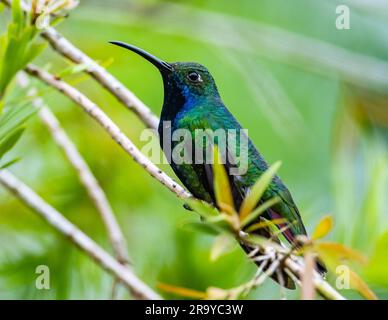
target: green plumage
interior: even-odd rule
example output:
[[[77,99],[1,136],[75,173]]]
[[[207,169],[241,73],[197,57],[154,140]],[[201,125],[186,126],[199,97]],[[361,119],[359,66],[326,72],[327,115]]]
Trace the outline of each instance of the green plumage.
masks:
[[[241,127],[237,121],[224,105],[220,97],[214,81],[209,72],[202,65],[191,63],[172,63],[174,72],[163,75],[165,86],[165,99],[161,115],[161,121],[159,127],[159,132],[162,143],[164,138],[163,131],[163,122],[171,121],[172,132],[178,129],[188,129],[192,134],[193,140],[195,140],[195,130],[202,129],[210,129],[214,131],[221,129],[234,129],[239,137]],[[290,232],[288,238],[291,242],[294,235],[306,234],[299,212],[288,190],[279,178],[275,177],[264,195],[262,200],[268,200],[276,196],[280,197],[281,201],[272,208],[274,213],[290,222]],[[237,138],[237,149],[229,151],[233,153],[248,152],[248,165],[246,174],[236,177],[230,177],[234,190],[235,203],[238,206],[260,176],[269,167],[249,139],[247,150],[240,150],[240,144]],[[206,165],[194,164],[176,164],[172,162],[171,164],[175,172],[185,186],[197,197],[209,202],[215,203],[213,188],[213,181],[207,181]],[[187,76],[194,72],[200,75],[202,82],[193,82]],[[173,147],[178,143],[171,142]],[[267,214],[268,218],[272,218],[271,214]]]

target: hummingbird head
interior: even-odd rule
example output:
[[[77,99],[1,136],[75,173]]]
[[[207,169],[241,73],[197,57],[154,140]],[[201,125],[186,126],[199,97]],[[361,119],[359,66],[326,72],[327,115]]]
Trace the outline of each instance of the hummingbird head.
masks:
[[[111,41],[110,43],[123,47],[140,55],[154,65],[160,72],[163,78],[165,98],[165,105],[168,104],[172,108],[176,109],[181,107],[186,104],[192,104],[199,100],[213,98],[219,98],[218,91],[213,78],[207,68],[200,64],[191,62],[180,62],[168,63],[135,46],[117,41]],[[180,110],[173,110],[176,112]]]

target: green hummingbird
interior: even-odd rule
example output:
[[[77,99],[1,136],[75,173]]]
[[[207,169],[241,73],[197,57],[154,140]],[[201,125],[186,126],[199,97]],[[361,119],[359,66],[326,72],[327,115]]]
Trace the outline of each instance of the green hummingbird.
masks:
[[[171,136],[166,136],[166,132],[184,129],[193,135],[198,130],[235,130],[238,137],[242,130],[241,126],[232,114],[228,110],[222,101],[215,82],[209,70],[201,64],[190,62],[180,62],[168,63],[135,46],[118,41],[111,41],[112,44],[131,50],[149,61],[160,71],[164,86],[164,100],[158,130],[161,147],[164,151],[174,172],[189,191],[196,197],[212,204],[216,204],[213,180],[212,163],[197,163],[193,152],[190,156],[192,161],[179,164],[171,159],[170,151],[180,142],[171,139]],[[289,223],[278,225],[287,241],[292,245],[298,235],[307,235],[300,213],[289,191],[279,177],[275,176],[260,201],[265,201],[277,197],[281,200],[265,212],[261,217],[269,220],[282,218]],[[247,144],[244,148],[239,140],[233,145],[239,150],[231,150],[231,143],[223,142],[223,149],[227,155],[239,153],[247,153],[247,165],[244,174],[228,176],[235,206],[238,210],[244,198],[258,179],[269,167],[251,140],[247,138]],[[317,269],[322,275],[326,272],[324,264],[317,260]],[[285,287],[293,288],[294,284],[292,280],[286,277]],[[231,169],[236,163],[226,161],[225,165],[226,169]],[[270,238],[271,233],[267,230],[261,230],[260,234]],[[279,282],[276,276],[272,277]],[[204,154],[207,150],[202,150]]]

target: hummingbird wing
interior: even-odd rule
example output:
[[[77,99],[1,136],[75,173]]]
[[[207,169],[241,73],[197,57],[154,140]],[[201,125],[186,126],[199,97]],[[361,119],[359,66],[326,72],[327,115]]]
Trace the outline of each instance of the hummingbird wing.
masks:
[[[232,145],[227,143],[218,149],[225,151],[224,159],[228,160],[234,156],[237,150],[231,150],[238,148],[237,153],[248,152],[248,165],[247,172],[241,176],[235,175],[230,175],[230,169],[234,166],[230,161],[226,161],[225,166],[228,175],[232,193],[237,210],[239,208],[244,198],[249,192],[251,188],[264,171],[267,170],[268,166],[255,147],[252,142],[248,139],[248,147],[244,151],[238,141]],[[265,201],[277,196],[282,200],[270,209],[262,216],[268,219],[273,219],[282,218],[287,220],[287,224],[278,226],[284,236],[290,243],[294,242],[296,236],[301,234],[305,235],[306,231],[298,210],[288,190],[282,182],[279,177],[276,176],[263,196],[262,201]],[[210,129],[215,133],[218,129],[242,131],[242,129],[240,125],[230,112],[223,106],[218,106],[210,108],[207,104],[203,106],[199,106],[185,113],[183,117],[177,117],[174,127],[187,129],[191,132],[195,141],[194,133],[199,129],[205,130]],[[193,164],[184,167],[176,166],[174,170],[180,179],[193,194],[206,201],[210,198],[212,203],[215,203],[213,184],[213,167],[210,161],[202,164],[196,164],[193,154]],[[187,183],[188,175],[191,181]],[[201,150],[205,154],[208,150]]]

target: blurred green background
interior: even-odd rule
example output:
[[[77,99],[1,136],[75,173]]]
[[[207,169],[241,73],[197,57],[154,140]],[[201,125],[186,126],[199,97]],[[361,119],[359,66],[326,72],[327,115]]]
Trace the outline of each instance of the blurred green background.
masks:
[[[167,61],[196,61],[208,67],[213,74],[224,102],[240,122],[269,163],[279,160],[283,162],[280,175],[292,193],[310,233],[323,215],[331,213],[336,224],[329,238],[360,250],[376,262],[362,274],[380,298],[388,298],[388,258],[375,250],[377,245],[382,251],[387,240],[388,224],[387,195],[388,131],[388,2],[376,1],[293,0],[185,1],[82,0],[80,6],[71,12],[69,18],[58,26],[58,30],[89,55],[103,64],[156,113],[160,113],[163,97],[161,77],[153,66],[136,55],[108,44],[108,40],[120,40],[137,45]],[[50,90],[46,90],[44,97],[82,153],[106,192],[128,241],[128,250],[137,274],[153,288],[160,282],[202,290],[210,286],[227,288],[238,285],[252,277],[256,268],[238,248],[214,262],[208,259],[213,237],[189,229],[185,223],[198,220],[198,216],[181,208],[183,203],[153,179],[123,152],[94,122],[69,100]],[[0,299],[43,299],[110,298],[113,279],[33,213],[0,188]],[[8,157],[22,156],[22,160],[11,167],[12,171],[85,232],[111,251],[107,236],[98,214],[89,200],[75,173],[38,119],[33,117],[23,138]],[[77,75],[67,80],[76,82],[78,87],[101,106],[139,147],[143,144],[139,139],[143,124],[91,79]],[[56,72],[68,65],[48,47],[36,63]],[[279,286],[270,280],[250,294],[251,299],[279,299]],[[36,290],[35,285],[35,267],[42,264],[50,267],[50,290]],[[350,6],[350,30],[336,30],[336,5],[344,3]],[[343,294],[353,299],[359,296],[346,289]],[[298,298],[298,292],[287,291],[287,298]],[[161,165],[162,169],[172,174],[169,166]],[[127,297],[126,291],[121,288],[120,297]]]

